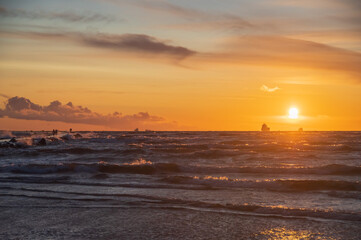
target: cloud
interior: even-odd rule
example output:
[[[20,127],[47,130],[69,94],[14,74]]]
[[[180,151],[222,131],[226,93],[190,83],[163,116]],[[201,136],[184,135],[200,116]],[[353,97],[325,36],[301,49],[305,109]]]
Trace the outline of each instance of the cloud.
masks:
[[[166,1],[156,1],[133,0],[124,2],[140,8],[144,9],[148,11],[154,11],[160,13],[168,14],[180,17],[184,20],[192,23],[190,24],[180,24],[172,25],[173,27],[192,28],[199,30],[201,28],[214,28],[225,29],[238,30],[248,28],[252,28],[256,27],[256,26],[243,18],[233,14],[219,13],[215,13],[197,10],[197,9],[183,7]],[[118,5],[123,8],[124,4],[123,0],[121,3],[113,0],[104,0],[107,2]]]
[[[109,52],[114,56],[132,54],[137,58],[144,58],[158,56],[164,57],[168,60],[179,60],[190,57],[186,62],[193,67],[200,67],[212,64],[219,65],[225,64],[230,65],[259,65],[257,66],[297,68],[323,70],[348,74],[354,80],[361,82],[361,53],[312,41],[273,35],[247,35],[239,37],[228,38],[214,50],[207,52],[200,52],[181,46],[171,45],[168,41],[159,39],[155,37],[143,34],[84,34],[77,32],[13,32],[0,30],[1,34],[6,36],[45,40],[49,40],[68,41],[90,47],[113,50]]]
[[[340,2],[344,2],[342,3],[346,4],[351,8],[357,10],[355,11],[360,11],[361,9],[361,2],[358,0],[347,0],[343,1]]]
[[[115,50],[132,51],[154,54],[164,54],[169,56],[173,56],[177,58],[183,58],[187,57],[196,53],[196,52],[184,47],[170,45],[165,42],[154,37],[143,34],[124,34],[120,35],[104,34],[98,34],[94,36],[87,35],[83,37],[84,43],[91,46],[102,48],[107,48]]]
[[[216,62],[214,63],[241,64],[245,65],[247,64],[268,66],[289,67],[324,70],[331,71],[340,71],[357,77],[361,81],[361,54],[358,52],[347,50],[315,42],[298,39],[294,39],[281,36],[245,36],[241,37],[233,38],[224,43],[224,48],[218,53],[202,54],[203,61]]]
[[[7,95],[0,93],[0,95],[1,97],[9,99],[10,97]]]
[[[226,14],[222,14],[220,15],[214,15],[217,16],[212,18],[206,19],[201,19],[194,21],[183,23],[168,24],[164,25],[167,28],[172,29],[193,30],[198,31],[203,30],[208,31],[206,30],[218,29],[223,31],[238,32],[246,28],[252,28],[256,29],[257,28],[261,29],[267,26],[256,26],[248,22],[237,16]]]
[[[300,7],[315,7],[326,8],[324,7],[333,8],[338,8],[341,6],[358,11],[361,9],[361,2],[358,0],[341,0],[343,1],[335,0],[318,0],[317,2],[310,0],[305,0],[301,1],[295,0],[279,0],[275,2],[277,3],[275,4],[284,5],[288,5]]]
[[[37,19],[54,20],[54,19],[71,22],[103,22],[101,21],[107,22],[114,21],[117,19],[108,15],[104,15],[96,13],[87,12],[82,14],[80,14],[73,12],[62,12],[40,11],[29,11],[21,9],[9,9],[0,6],[0,16],[5,17],[19,18],[32,19]]]
[[[162,1],[163,2],[157,1],[144,1],[140,0],[142,1],[131,1],[130,3],[148,10],[152,10],[162,12],[164,12],[169,14],[178,15],[182,17],[186,17],[191,19],[198,18],[204,14],[194,9],[185,8],[168,2]]]
[[[276,86],[277,87],[271,88],[267,87],[266,85],[262,85],[260,88],[261,91],[268,92],[274,92],[280,89],[280,88]]]
[[[361,0],[320,0],[316,1],[310,0],[305,0],[301,1],[297,0],[279,0],[275,1],[269,1],[270,7],[275,7],[271,5],[275,5],[281,7],[292,7],[289,9],[296,8],[301,12],[304,10],[308,11],[310,10],[312,11],[317,10],[317,15],[314,16],[320,20],[313,19],[310,22],[308,17],[304,19],[313,30],[316,25],[322,28],[322,21],[327,21],[330,25],[325,29],[337,29],[337,23],[333,22],[333,20],[337,20],[342,23],[347,24],[342,27],[345,29],[359,28],[361,19]],[[319,14],[322,10],[323,11],[328,14]],[[285,21],[287,25],[290,21]]]
[[[176,124],[168,122],[162,117],[151,115],[146,112],[141,112],[131,115],[124,115],[118,112],[106,115],[94,112],[87,108],[80,106],[76,106],[71,102],[64,104],[56,100],[46,106],[42,106],[34,103],[30,100],[26,98],[17,96],[8,99],[4,109],[0,109],[0,117],[7,117],[17,119],[52,121],[58,121],[68,123],[79,123],[104,126],[124,130],[131,130],[137,127],[142,128],[151,128],[155,129],[174,128]]]
[[[161,40],[155,37],[143,34],[104,34],[100,33],[96,34],[85,34],[78,32],[42,32],[20,31],[12,31],[0,30],[0,34],[3,35],[13,37],[27,38],[32,39],[69,41],[90,47],[106,49],[110,49],[114,53],[135,53],[144,58],[147,55],[158,55],[180,60],[193,55],[197,54],[197,52],[185,47],[173,45],[169,44],[167,40]]]

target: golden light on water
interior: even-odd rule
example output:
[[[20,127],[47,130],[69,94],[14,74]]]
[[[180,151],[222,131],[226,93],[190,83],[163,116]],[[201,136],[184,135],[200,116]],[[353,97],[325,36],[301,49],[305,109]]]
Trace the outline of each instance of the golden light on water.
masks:
[[[296,107],[293,107],[289,109],[289,116],[287,116],[291,119],[298,119],[299,115],[298,117],[299,111]]]
[[[266,237],[266,239],[290,240],[313,239],[325,239],[324,236],[323,237],[321,233],[316,233],[306,230],[299,230],[287,229],[284,227],[276,227],[278,228],[274,228],[264,231],[256,235],[259,236]],[[329,239],[335,239],[333,238],[326,238]]]

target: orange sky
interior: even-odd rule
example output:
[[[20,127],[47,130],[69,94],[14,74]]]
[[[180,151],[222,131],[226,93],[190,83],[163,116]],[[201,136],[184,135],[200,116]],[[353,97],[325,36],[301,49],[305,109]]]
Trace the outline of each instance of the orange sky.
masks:
[[[0,129],[11,130],[73,129],[80,130],[131,130],[135,128],[161,130],[260,130],[262,123],[266,123],[274,130],[297,130],[300,126],[305,130],[361,130],[361,32],[359,24],[361,20],[361,5],[359,1],[347,0],[294,1],[290,0],[231,1],[201,1],[89,0],[61,1],[46,0],[20,1],[0,1]],[[287,114],[290,107],[298,107],[299,119],[288,119]]]

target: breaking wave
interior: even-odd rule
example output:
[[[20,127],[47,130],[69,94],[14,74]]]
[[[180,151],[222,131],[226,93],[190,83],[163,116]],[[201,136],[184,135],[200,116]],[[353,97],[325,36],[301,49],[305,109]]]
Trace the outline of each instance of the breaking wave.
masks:
[[[189,172],[210,173],[248,173],[271,174],[304,174],[327,175],[361,175],[361,167],[357,166],[351,166],[339,164],[332,164],[323,166],[315,167],[296,167],[292,168],[288,167],[231,167],[196,167],[198,166],[192,167],[187,167]]]
[[[162,180],[169,183],[178,184],[193,184],[208,185],[214,187],[218,187],[227,188],[231,187],[244,188],[263,188],[274,191],[318,191],[327,190],[350,191],[361,191],[361,184],[358,182],[342,181],[320,180],[278,180],[280,179],[272,180],[252,180],[234,179],[226,177],[218,177],[210,176],[200,177],[196,176],[192,177],[186,176],[168,176]]]
[[[97,172],[106,173],[118,173],[141,174],[154,174],[160,172],[179,172],[179,165],[172,163],[153,163],[149,161],[142,162],[141,160],[136,160],[135,162],[122,164],[109,164],[105,162],[92,163],[88,164],[80,163],[58,164],[38,164],[16,165],[11,165],[0,167],[0,172],[24,173],[25,174],[44,174],[55,173],[78,172],[86,172],[93,173]]]
[[[117,173],[153,174],[162,172],[166,173],[169,172],[198,173],[204,174],[229,173],[240,173],[263,174],[299,174],[322,175],[361,175],[361,167],[355,166],[350,166],[338,164],[334,164],[317,167],[303,167],[289,168],[281,167],[277,168],[271,167],[223,167],[201,166],[193,166],[187,165],[183,166],[175,163],[153,163],[149,161],[141,161],[137,160],[131,163],[115,164],[111,164],[102,161],[97,163],[72,163],[50,164],[15,164],[0,166],[0,172],[27,173],[39,174],[46,173],[71,172],[94,172]],[[80,148],[74,148],[70,151],[80,154],[88,151],[88,149]],[[94,150],[97,151],[104,151],[102,150]],[[139,153],[136,150],[135,153]]]

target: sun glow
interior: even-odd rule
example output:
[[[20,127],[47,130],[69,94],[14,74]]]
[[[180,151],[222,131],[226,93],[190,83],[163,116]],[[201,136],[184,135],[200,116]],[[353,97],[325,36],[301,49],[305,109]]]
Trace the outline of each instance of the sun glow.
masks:
[[[299,112],[297,108],[293,107],[289,109],[289,116],[287,116],[291,119],[298,119],[299,115],[298,117]]]

